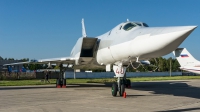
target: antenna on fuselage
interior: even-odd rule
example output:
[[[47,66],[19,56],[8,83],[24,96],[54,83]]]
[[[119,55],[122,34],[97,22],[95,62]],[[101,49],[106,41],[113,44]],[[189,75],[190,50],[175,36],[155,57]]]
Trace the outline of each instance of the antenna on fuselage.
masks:
[[[127,22],[129,22],[129,19],[127,19]]]
[[[83,18],[81,24],[82,22],[82,37],[87,37],[85,27],[84,23],[84,19]]]

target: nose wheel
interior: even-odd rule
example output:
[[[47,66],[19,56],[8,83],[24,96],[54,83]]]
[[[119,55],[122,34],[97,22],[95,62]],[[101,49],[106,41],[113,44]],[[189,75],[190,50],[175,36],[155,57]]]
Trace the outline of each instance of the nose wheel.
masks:
[[[114,98],[117,94],[117,92],[119,92],[119,96],[123,96],[123,95],[125,91],[125,86],[130,85],[126,82],[128,82],[126,78],[126,73],[125,75],[126,71],[126,68],[128,67],[124,67],[122,63],[118,64],[120,65],[113,65],[113,70],[115,74],[116,79],[117,77],[117,82],[114,82],[112,85],[112,90],[111,88],[112,96],[114,96]],[[130,84],[130,79],[129,82]]]
[[[114,97],[117,96],[117,92],[119,92],[119,96],[123,96],[123,94],[125,91],[125,86],[124,81],[120,80],[119,79],[118,85],[115,81],[112,85],[111,92],[113,97],[114,95]]]
[[[125,90],[125,88],[124,84],[121,84],[119,92],[120,97],[121,95],[122,97]]]
[[[115,96],[117,95],[118,87],[117,89],[117,85],[118,84],[114,83],[112,85],[111,93],[112,91],[112,96],[116,97]]]

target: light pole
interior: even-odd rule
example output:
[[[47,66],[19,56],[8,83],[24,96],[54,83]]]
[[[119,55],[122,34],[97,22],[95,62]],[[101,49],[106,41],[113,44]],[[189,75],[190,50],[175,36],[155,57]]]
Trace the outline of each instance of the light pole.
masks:
[[[171,62],[172,58],[170,56],[170,78],[171,76]]]

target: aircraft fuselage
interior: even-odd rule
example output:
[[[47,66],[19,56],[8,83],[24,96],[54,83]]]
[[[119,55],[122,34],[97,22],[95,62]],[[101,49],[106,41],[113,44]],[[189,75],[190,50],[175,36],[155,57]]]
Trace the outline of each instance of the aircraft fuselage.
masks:
[[[137,56],[138,58],[139,56],[139,60],[144,60],[148,59],[162,56],[167,54],[171,52],[178,47],[193,30],[194,30],[195,26],[191,26],[169,27],[151,27],[137,26],[127,31],[122,28],[126,25],[130,23],[131,22],[127,22],[125,23],[120,24],[110,31],[98,37],[100,39],[100,43],[97,54],[97,62],[102,65],[103,64],[104,65],[117,62],[119,61],[124,63],[129,62],[129,60],[135,61]]]
[[[103,65],[121,63],[125,64],[130,62],[131,59],[131,61],[142,60],[146,60],[152,58],[159,57],[167,54],[171,52],[179,46],[188,36],[196,27],[197,26],[187,26],[165,27],[147,27],[147,25],[143,25],[146,23],[141,23],[129,22],[129,21],[120,24],[108,32],[102,35],[96,37],[98,40],[98,44],[97,49],[95,48],[93,49],[95,54],[92,58],[98,63],[96,64]],[[80,57],[82,44],[83,42],[83,38],[79,38],[71,53],[71,56],[78,57]],[[76,64],[80,64],[80,60],[76,62],[78,63]]]

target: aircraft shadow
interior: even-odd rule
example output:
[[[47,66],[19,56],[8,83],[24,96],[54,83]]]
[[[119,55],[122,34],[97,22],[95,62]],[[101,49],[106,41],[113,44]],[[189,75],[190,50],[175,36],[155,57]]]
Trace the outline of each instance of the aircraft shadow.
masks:
[[[128,93],[127,97],[133,97],[148,96],[152,96],[157,95],[155,96],[162,95],[167,95],[180,96],[194,98],[200,99],[200,87],[195,87],[187,84],[188,81],[162,81],[158,82],[132,82],[132,87],[128,89],[144,91],[151,91],[152,94],[150,95],[134,95],[134,93]],[[74,86],[67,86],[67,88],[85,87],[107,87],[111,88],[112,84],[113,83],[106,83],[102,84],[96,83],[98,84],[92,83],[93,84],[88,83],[84,84],[68,84]]]
[[[144,91],[151,91],[152,94],[163,94],[168,95],[179,96],[195,98],[200,99],[200,87],[197,87],[191,86],[186,83],[188,81],[178,81],[164,82],[160,81],[162,82],[134,82],[132,83],[132,87],[129,89]]]
[[[55,84],[51,84],[53,85],[37,85],[23,86],[0,86],[0,90],[9,90],[24,89],[39,89],[52,88],[56,88]],[[83,84],[67,84],[66,90],[68,88],[78,88],[82,87],[80,88],[87,87],[111,87],[112,85],[112,83],[107,83],[103,84],[97,83],[87,83]],[[61,88],[64,89],[66,88]]]
[[[198,110],[200,111],[200,108],[189,108],[185,109],[176,109],[172,110],[160,111],[155,111],[158,112],[186,112]]]
[[[188,97],[200,99],[200,87],[196,87],[188,85],[187,82],[187,81],[171,81],[164,82],[166,81],[161,81],[159,82],[132,82],[132,87],[128,89],[144,91],[151,91],[151,93],[153,94],[147,96],[159,95],[165,94],[166,95],[170,95]],[[67,84],[67,88],[61,88],[63,89],[72,88],[76,88],[93,87],[97,87],[95,88],[102,87],[107,87],[111,88],[112,84],[113,83],[101,83],[103,84],[95,83],[88,83],[84,84]],[[0,90],[6,90],[23,89],[36,89],[51,88],[55,88],[55,85],[39,85],[37,86],[26,86],[8,87],[0,87]],[[134,95],[134,91],[133,93],[128,93],[127,97],[135,97],[146,96],[148,95]]]
[[[43,86],[39,85],[35,85],[33,86],[14,86],[10,87],[12,86],[5,87],[7,86],[0,87],[0,90],[10,90],[23,89],[38,89],[51,88],[55,88],[55,85],[45,85]]]

